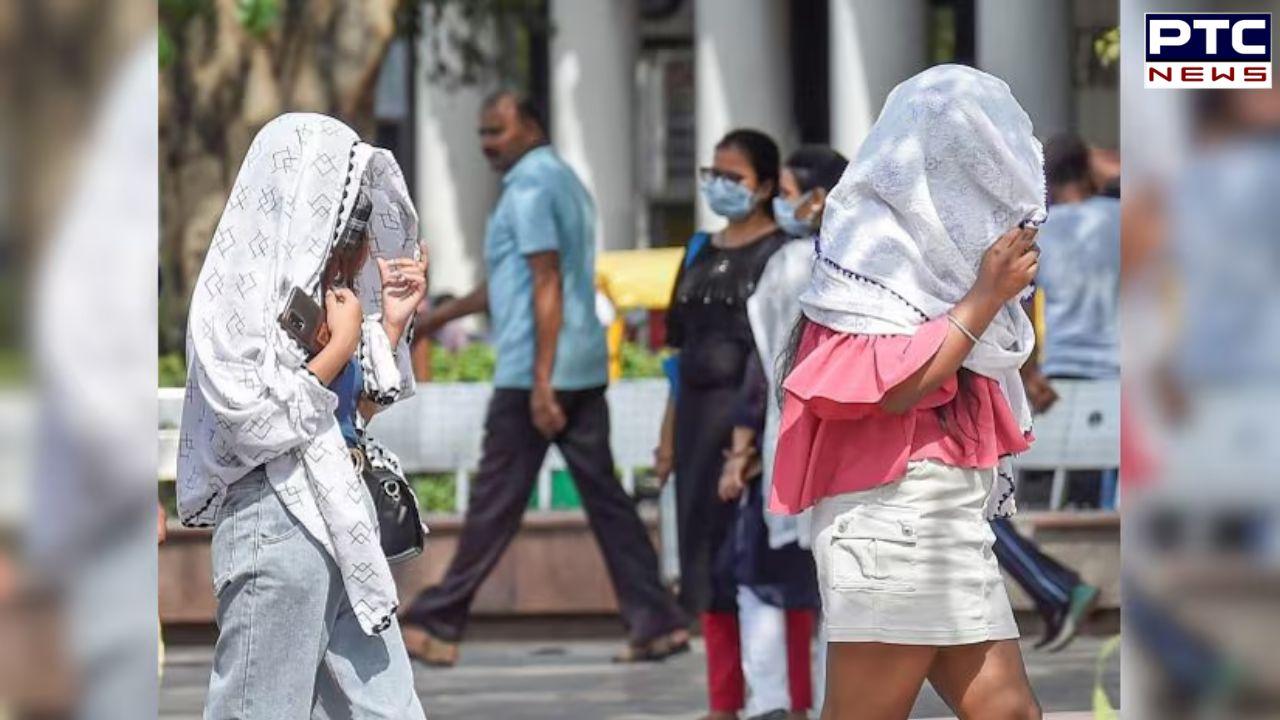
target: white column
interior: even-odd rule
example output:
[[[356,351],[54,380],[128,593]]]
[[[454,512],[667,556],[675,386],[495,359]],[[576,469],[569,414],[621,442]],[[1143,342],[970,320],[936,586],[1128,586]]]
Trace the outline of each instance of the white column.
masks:
[[[771,0],[699,0],[695,3],[696,65],[696,161],[698,166],[710,165],[717,141],[729,130],[741,127],[758,129],[773,136],[784,154],[793,148],[796,135],[793,119],[788,36],[789,24],[788,3]],[[697,220],[699,228],[713,230],[723,226],[723,220],[710,212],[699,194],[697,201]]]
[[[636,246],[637,208],[637,187],[634,164],[635,72],[639,19],[635,0],[553,0],[550,7],[554,31],[551,44],[552,71],[551,136],[557,151],[576,172],[595,199],[597,211],[597,248],[626,249]]]
[[[420,225],[419,231],[429,250],[431,293],[466,293],[484,277],[483,240],[487,217],[497,197],[499,177],[489,166],[480,149],[477,132],[480,109],[487,89],[471,85],[452,90],[427,81],[425,70],[434,62],[431,45],[425,34],[419,42],[416,97],[416,203]]]
[[[828,24],[830,123],[831,146],[851,159],[877,117],[889,92],[898,84],[926,67],[928,39],[925,0],[829,0],[829,20]]]
[[[1032,120],[1037,137],[1046,138],[1071,127],[1071,40],[1073,23],[1068,0],[978,0],[976,7],[976,63],[979,68],[1005,80]]]

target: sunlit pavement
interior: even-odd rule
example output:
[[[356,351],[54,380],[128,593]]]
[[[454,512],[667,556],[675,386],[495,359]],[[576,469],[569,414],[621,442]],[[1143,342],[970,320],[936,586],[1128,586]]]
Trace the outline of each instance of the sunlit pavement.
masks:
[[[447,671],[416,666],[416,685],[430,720],[691,720],[700,716],[704,708],[703,655],[701,644],[696,642],[692,652],[660,664],[616,665],[609,661],[620,645],[612,640],[576,640],[564,642],[483,640],[465,644],[460,665]],[[1086,720],[1090,704],[1095,659],[1102,643],[1101,638],[1082,638],[1059,654],[1037,653],[1024,644],[1029,676],[1051,720]],[[171,720],[198,719],[211,662],[211,645],[168,647],[160,717]],[[912,718],[952,717],[945,706],[927,686],[916,705]],[[1107,677],[1111,697],[1118,697],[1118,663],[1113,661]]]

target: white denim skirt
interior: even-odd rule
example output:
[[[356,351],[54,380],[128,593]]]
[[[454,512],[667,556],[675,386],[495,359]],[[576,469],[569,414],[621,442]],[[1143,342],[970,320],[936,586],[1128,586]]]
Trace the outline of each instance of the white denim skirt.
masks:
[[[903,479],[872,489],[831,497],[820,502],[814,510],[812,543],[822,598],[827,641],[947,646],[1016,638],[1019,634],[992,546],[995,539],[984,512],[994,479],[994,469],[965,469],[930,461],[912,461]]]

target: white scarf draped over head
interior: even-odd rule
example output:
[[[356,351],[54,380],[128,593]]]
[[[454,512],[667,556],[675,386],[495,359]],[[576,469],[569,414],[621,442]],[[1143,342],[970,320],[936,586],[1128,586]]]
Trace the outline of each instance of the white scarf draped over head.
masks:
[[[357,194],[364,191],[374,204],[368,228],[373,256],[418,256],[417,218],[400,170],[391,154],[360,142],[355,132],[334,118],[314,114],[285,114],[271,121],[257,134],[247,153],[213,237],[193,293],[188,324],[188,375],[178,459],[178,496],[181,521],[188,526],[213,526],[229,486],[263,464],[276,495],[303,527],[334,558],[353,609],[366,634],[388,628],[397,605],[395,587],[378,536],[378,529],[365,504],[367,491],[353,464],[335,417],[338,398],[306,369],[306,352],[285,334],[278,321],[291,290],[297,286],[322,303],[320,280],[334,242],[350,217]],[[397,353],[381,329],[378,273],[370,259],[354,282],[366,316],[359,351],[366,395],[385,403],[413,392],[404,338]]]
[[[1034,136],[1031,121],[1002,80],[967,66],[937,65],[899,84],[889,95],[880,116],[827,200],[811,283],[801,298],[803,312],[813,321],[845,333],[912,335],[920,324],[946,314],[974,285],[983,254],[1000,236],[1026,219],[1039,223],[1046,217],[1042,146]],[[964,368],[997,380],[1024,432],[1031,429],[1031,414],[1019,370],[1034,348],[1034,330],[1017,298],[1002,308],[963,363]]]

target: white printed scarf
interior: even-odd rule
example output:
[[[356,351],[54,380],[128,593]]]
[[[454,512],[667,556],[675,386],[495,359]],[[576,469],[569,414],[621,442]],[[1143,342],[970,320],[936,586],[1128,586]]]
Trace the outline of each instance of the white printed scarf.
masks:
[[[911,335],[923,322],[945,315],[975,283],[983,254],[997,238],[1026,218],[1041,222],[1046,215],[1042,147],[1034,136],[1031,122],[1004,82],[975,68],[940,64],[899,84],[889,95],[880,116],[827,201],[811,284],[800,299],[804,314],[813,321],[845,333]],[[1031,412],[1019,371],[1034,348],[1034,330],[1017,298],[1002,308],[963,363],[964,368],[997,381],[1023,431],[1031,430]],[[1007,516],[1015,512],[1011,468],[1007,457],[1001,461],[987,515]]]
[[[284,333],[277,321],[292,287],[302,288],[319,301],[320,277],[338,233],[348,219],[361,184],[375,203],[370,224],[374,255],[417,255],[417,218],[399,168],[391,154],[360,142],[355,132],[334,118],[313,114],[286,114],[271,121],[258,133],[247,152],[209,248],[191,300],[187,341],[188,374],[178,460],[178,501],[181,520],[187,526],[213,526],[229,485],[263,464],[273,489],[290,512],[336,561],[351,605],[363,630],[371,635],[389,627],[397,605],[395,586],[379,540],[376,520],[369,516],[364,500],[367,491],[355,470],[335,418],[336,396],[306,369],[304,351]],[[364,322],[360,353],[368,395],[385,403],[413,392],[406,347],[393,352],[379,322]],[[380,316],[378,274],[370,260],[355,282],[365,312],[374,320]]]

